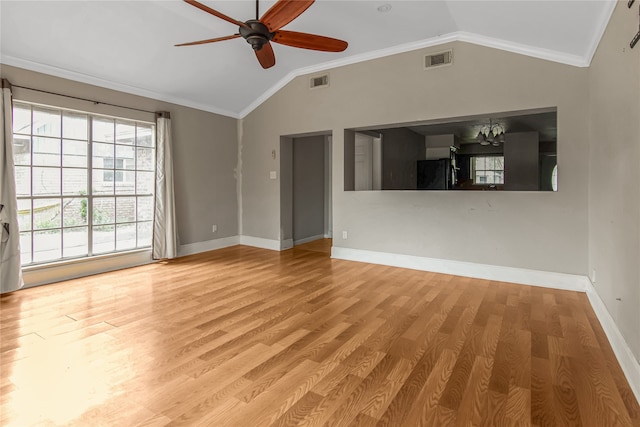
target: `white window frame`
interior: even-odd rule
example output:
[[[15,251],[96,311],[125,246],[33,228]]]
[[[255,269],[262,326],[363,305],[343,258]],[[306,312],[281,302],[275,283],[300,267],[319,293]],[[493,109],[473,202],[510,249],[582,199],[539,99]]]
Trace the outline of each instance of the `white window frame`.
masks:
[[[139,146],[134,142],[132,146],[134,154],[133,168],[127,169],[123,163],[123,169],[112,168],[115,180],[117,172],[133,172],[134,176],[141,172],[155,172],[155,123],[142,120],[102,115],[90,112],[24,101],[14,100],[14,107],[29,108],[31,128],[28,134],[14,128],[14,134],[29,140],[29,164],[19,163],[15,168],[28,168],[30,195],[19,195],[18,200],[29,200],[29,228],[21,230],[21,235],[30,237],[30,257],[26,263],[23,258],[23,273],[35,272],[44,268],[74,265],[73,271],[84,271],[79,275],[96,273],[95,268],[100,264],[99,271],[106,271],[124,266],[137,265],[151,261],[150,254],[151,239],[145,240],[145,244],[140,244],[139,235],[139,225],[152,227],[154,204],[154,185],[147,186],[152,191],[141,193],[134,187],[133,193],[121,194],[117,192],[117,182],[114,182],[113,194],[93,194],[93,173],[106,169],[92,167],[92,145],[93,122],[95,118],[112,120],[116,123],[124,123],[133,125],[134,129],[143,128],[151,135],[151,146]],[[87,254],[65,257],[64,230],[72,229],[75,225],[65,225],[64,218],[60,219],[60,224],[43,229],[59,233],[60,250],[60,258],[35,261],[34,233],[42,229],[36,229],[34,222],[34,200],[60,199],[61,212],[60,216],[64,215],[65,200],[75,199],[86,200],[86,222],[76,228],[86,228],[87,238]],[[42,166],[33,164],[33,137],[45,137],[34,132],[33,113],[34,109],[46,109],[58,111],[60,115],[61,135],[49,137],[60,141],[60,153],[54,154],[61,158],[58,166]],[[60,174],[59,193],[50,195],[33,195],[33,167],[57,169]],[[63,164],[63,145],[65,140],[85,142],[87,146],[87,166],[71,166]],[[65,113],[87,115],[87,138],[63,138],[63,118]],[[86,170],[86,194],[64,194],[62,174],[67,169]],[[114,206],[113,220],[107,224],[94,223],[92,213],[95,200],[104,197],[113,198]],[[105,225],[113,228],[113,250],[98,252],[94,250],[93,239],[94,227],[99,227]],[[118,248],[117,231],[120,225],[132,225],[135,230],[135,245],[124,249]],[[118,221],[117,200],[126,197],[133,198],[137,201],[134,205],[133,220]],[[151,169],[137,168],[135,155],[138,147],[151,150]],[[25,273],[25,283],[29,286],[78,276],[78,273],[64,273],[57,279],[48,273],[46,278],[36,273],[37,278],[30,281]],[[144,198],[151,202],[149,211],[144,219],[138,216],[138,202]],[[114,149],[119,145],[114,133]],[[104,262],[110,257],[121,261]],[[88,264],[78,269],[79,262]],[[125,157],[125,163],[133,160]],[[127,258],[130,253],[132,257]]]
[[[478,155],[472,156],[470,160],[471,162],[470,172],[473,179],[473,185],[481,186],[498,185],[504,185],[504,155],[493,155]],[[482,183],[476,181],[476,171],[491,172],[502,172],[503,179],[503,183]],[[497,158],[495,157],[502,158],[503,169],[476,169],[476,159],[481,158]]]

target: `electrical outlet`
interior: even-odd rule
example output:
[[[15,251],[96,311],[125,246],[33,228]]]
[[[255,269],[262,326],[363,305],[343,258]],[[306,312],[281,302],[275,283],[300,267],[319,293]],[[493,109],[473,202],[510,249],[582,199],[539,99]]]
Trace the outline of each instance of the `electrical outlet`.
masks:
[[[342,231],[342,238],[343,240],[347,240],[348,238],[348,232],[346,231]]]
[[[590,279],[592,283],[596,283],[596,270],[595,268],[593,269],[592,270]]]
[[[217,225],[215,224],[213,225],[212,226],[212,231],[213,233],[217,232]]]

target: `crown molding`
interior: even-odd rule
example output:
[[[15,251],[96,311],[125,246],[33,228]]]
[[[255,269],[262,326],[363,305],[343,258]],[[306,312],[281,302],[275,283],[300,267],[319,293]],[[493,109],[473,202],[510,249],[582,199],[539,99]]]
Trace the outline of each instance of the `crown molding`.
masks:
[[[522,55],[550,61],[562,64],[578,67],[587,67],[590,65],[585,58],[579,55],[574,55],[565,53],[507,41],[466,32],[456,32],[456,40],[486,47],[493,48]]]
[[[98,86],[201,110],[237,119],[244,118],[295,78],[301,76],[349,65],[453,42],[463,42],[501,50],[576,67],[588,67],[612,14],[616,4],[616,0],[607,0],[608,9],[602,15],[595,34],[587,53],[583,56],[545,49],[461,31],[450,33],[427,39],[373,51],[315,65],[296,69],[290,72],[260,95],[250,104],[239,112],[231,111],[211,105],[194,102],[189,100],[114,82],[100,78],[7,55],[2,55],[1,61],[5,64]]]
[[[613,13],[617,4],[617,0],[607,0],[606,8],[600,16],[599,22],[594,26],[593,37],[586,52],[585,56],[585,60],[588,66],[590,65],[599,44],[602,38]]]
[[[459,31],[440,36],[365,53],[308,67],[300,68],[292,71],[262,94],[253,102],[238,114],[241,119],[245,117],[296,77],[333,69],[339,67],[367,61],[407,52],[445,44],[458,41],[502,50],[527,56],[577,67],[588,67],[591,60],[584,57],[507,41],[466,32]],[[610,15],[605,19],[601,20],[606,28]],[[600,36],[595,44],[599,43]]]
[[[115,82],[86,74],[73,71],[24,59],[9,55],[1,54],[0,59],[1,64],[12,66],[57,77],[118,91],[151,99],[166,102],[238,119],[239,117],[237,113],[210,105],[195,102],[182,98],[176,97],[145,89]]]

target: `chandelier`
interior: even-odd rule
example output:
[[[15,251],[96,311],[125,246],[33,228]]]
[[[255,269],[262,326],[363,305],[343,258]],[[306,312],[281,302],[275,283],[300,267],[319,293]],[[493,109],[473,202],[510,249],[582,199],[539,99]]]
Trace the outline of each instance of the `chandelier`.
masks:
[[[488,125],[483,125],[476,138],[479,143],[484,146],[490,145],[497,146],[501,143],[503,143],[505,139],[504,127],[497,123],[492,123],[491,118]]]

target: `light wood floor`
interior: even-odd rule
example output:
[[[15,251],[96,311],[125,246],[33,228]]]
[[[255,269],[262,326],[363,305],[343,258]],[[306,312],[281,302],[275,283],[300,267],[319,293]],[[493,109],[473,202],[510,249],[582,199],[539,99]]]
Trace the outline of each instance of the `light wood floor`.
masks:
[[[322,242],[281,253],[239,246],[146,266],[15,292],[1,297],[0,425],[156,426],[173,425],[234,426],[475,426],[640,426],[640,409],[584,294],[330,259]]]

